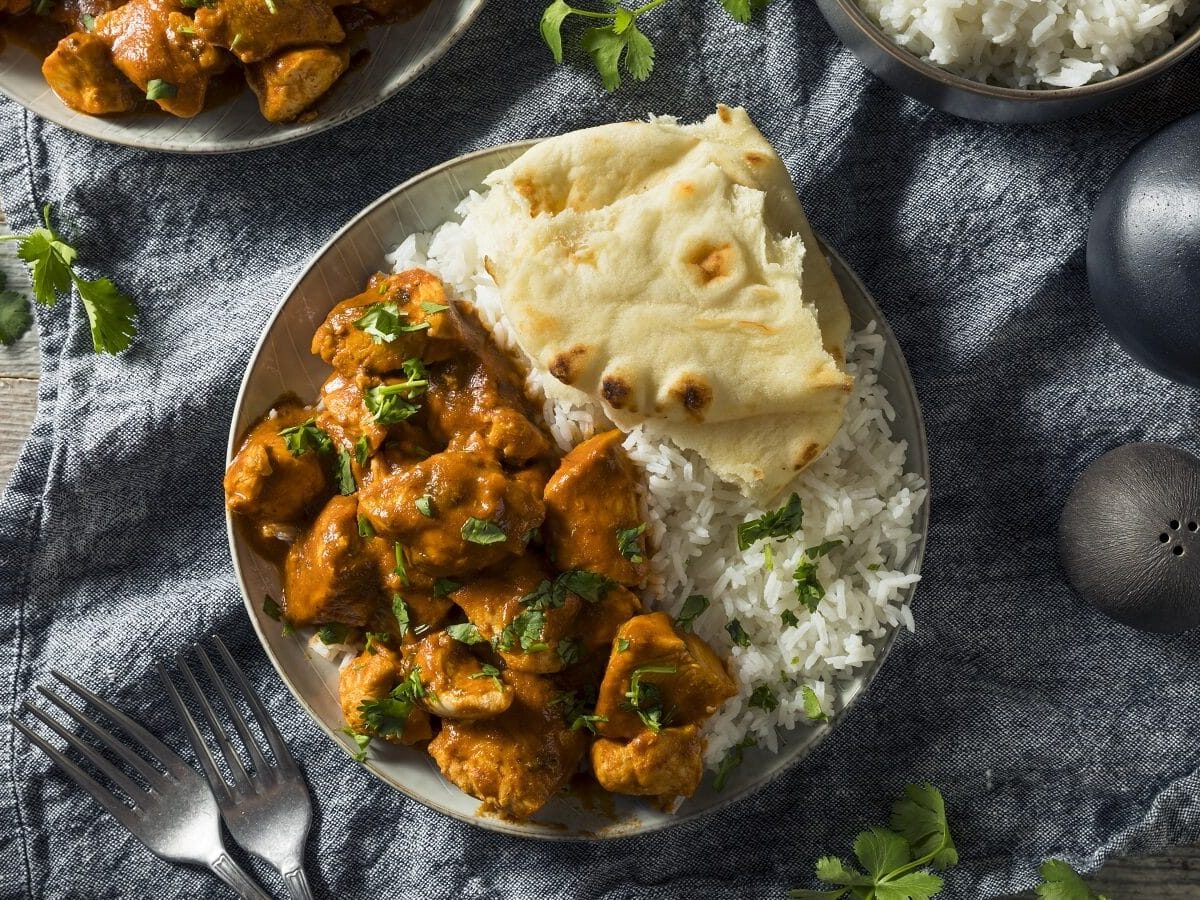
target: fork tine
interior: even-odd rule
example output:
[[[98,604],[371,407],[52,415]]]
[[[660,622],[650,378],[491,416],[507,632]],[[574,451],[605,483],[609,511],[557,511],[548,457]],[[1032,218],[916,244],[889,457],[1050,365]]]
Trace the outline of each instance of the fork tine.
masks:
[[[174,774],[184,769],[190,769],[181,757],[143,727],[120,710],[80,684],[73,679],[57,670],[51,670],[53,675],[114,721],[132,737],[140,741],[156,760]]]
[[[184,726],[187,735],[211,788],[221,804],[230,800],[229,787],[217,768],[208,746],[204,740],[194,719],[184,704],[175,685],[163,665],[160,661],[156,666],[161,681],[174,707],[178,717]]]
[[[265,736],[280,767],[288,769],[294,774],[300,774],[291,753],[271,717],[244,675],[219,635],[212,635],[213,642],[251,709]]]
[[[184,651],[180,650],[176,655],[176,662],[205,718],[209,727],[213,733],[222,754],[233,775],[234,783],[238,790],[248,793],[254,793],[244,766],[234,750],[226,732],[201,689],[197,679],[188,664]]]
[[[110,792],[105,789],[62,753],[22,723],[14,716],[10,716],[10,722],[29,740],[51,758],[71,780],[86,791],[125,827],[136,834],[137,820],[134,812],[122,803]]]
[[[85,757],[124,791],[135,804],[145,793],[145,789],[135,783],[89,744],[71,732],[41,709],[26,702],[21,705],[23,710],[28,712],[56,733],[73,748]]]
[[[37,690],[45,697],[78,724],[92,733],[104,747],[118,756],[138,772],[155,788],[161,790],[166,782],[163,774],[111,732],[88,717],[84,712],[49,688],[38,684]]]
[[[252,764],[258,776],[267,779],[271,777],[269,768],[257,742],[251,734],[246,721],[217,672],[203,646],[196,644],[194,648],[201,662],[218,693],[231,718],[236,729],[251,758]]]

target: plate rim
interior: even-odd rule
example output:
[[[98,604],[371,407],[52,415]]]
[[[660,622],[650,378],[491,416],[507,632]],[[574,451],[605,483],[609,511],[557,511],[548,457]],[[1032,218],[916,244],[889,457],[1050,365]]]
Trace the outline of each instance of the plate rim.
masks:
[[[121,132],[117,135],[102,135],[89,125],[94,122],[112,122],[116,120],[75,112],[65,105],[46,84],[44,95],[54,96],[54,102],[45,110],[36,110],[9,91],[4,80],[0,78],[0,94],[31,114],[91,140],[106,144],[183,156],[210,156],[241,153],[277,147],[310,138],[340,126],[371,111],[399,94],[443,57],[462,37],[473,24],[488,0],[465,0],[470,4],[464,17],[441,37],[420,60],[414,63],[394,85],[379,94],[374,94],[335,114],[318,118],[298,129],[289,128],[295,123],[283,123],[280,131],[254,137],[239,139],[227,144],[196,146],[174,141],[163,142],[139,137],[137,133]],[[8,43],[14,52],[28,53],[27,49]],[[431,0],[430,7],[439,0]],[[0,45],[0,52],[7,48]],[[390,25],[404,25],[397,22]]]
[[[531,830],[526,823],[512,823],[497,817],[461,814],[425,797],[419,797],[370,764],[356,762],[380,782],[425,807],[453,819],[491,831],[525,839],[570,842],[629,839],[694,822],[724,810],[793,772],[828,736],[867,693],[885,664],[904,626],[896,624],[881,647],[874,665],[860,676],[862,685],[858,692],[827,721],[814,728],[809,739],[793,758],[772,772],[708,806],[680,816],[672,816],[625,831],[602,831],[595,833],[565,832],[550,828]],[[437,164],[401,182],[364,207],[322,244],[290,283],[265,322],[248,359],[231,415],[224,467],[228,468],[243,435],[238,429],[250,379],[274,325],[302,283],[321,260],[353,227],[380,207],[420,183],[480,157],[531,147],[543,139],[535,138],[498,144],[474,150]],[[923,412],[907,359],[889,322],[859,276],[818,233],[817,239],[824,252],[852,282],[871,307],[878,332],[897,353],[902,386],[912,401],[916,422],[915,445],[908,448],[909,458],[904,470],[917,473],[925,480],[925,497],[917,513],[925,526],[903,565],[912,573],[920,575],[927,550],[932,491],[927,432]],[[282,681],[310,719],[353,762],[351,751],[325,723],[289,678],[265,633],[239,561],[236,527],[228,507],[223,505],[230,559],[245,610],[261,646]],[[909,588],[908,605],[913,605],[920,581]]]

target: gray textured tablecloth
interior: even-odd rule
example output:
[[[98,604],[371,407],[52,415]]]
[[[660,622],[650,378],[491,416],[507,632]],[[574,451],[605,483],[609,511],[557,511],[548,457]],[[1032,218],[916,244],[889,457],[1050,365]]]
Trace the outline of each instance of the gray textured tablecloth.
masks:
[[[668,4],[648,22],[659,43],[659,70],[648,84],[606,95],[586,69],[554,68],[535,33],[540,3],[495,0],[450,54],[401,95],[357,121],[305,142],[249,155],[189,159],[94,144],[0,101],[0,197],[16,231],[29,228],[47,200],[85,255],[141,302],[140,334],[122,358],[95,357],[77,301],[39,312],[44,365],[37,422],[0,507],[0,690],[14,707],[56,666],[96,685],[177,743],[183,740],[151,673],[154,660],[214,630],[240,655],[305,768],[319,803],[307,864],[322,897],[780,897],[787,886],[807,885],[817,855],[847,852],[855,829],[880,820],[905,782],[930,779],[944,790],[964,862],[950,876],[949,898],[993,897],[1031,884],[1037,863],[1054,854],[1088,870],[1105,858],[1200,838],[1200,635],[1167,638],[1136,633],[1078,605],[1062,582],[1053,553],[1055,516],[1077,471],[1116,443],[1151,438],[1196,450],[1200,397],[1134,365],[1100,328],[1086,294],[1084,243],[1090,203],[1133,143],[1199,104],[1200,58],[1130,101],[1078,121],[1038,128],[975,124],[929,110],[878,83],[837,43],[808,0],[775,0],[759,27],[732,30],[715,2]],[[438,816],[370,779],[304,716],[256,644],[234,582],[222,524],[221,476],[226,432],[240,376],[260,327],[304,261],[342,223],[381,193],[429,165],[489,144],[660,111],[702,118],[717,100],[746,105],[788,162],[816,227],[840,250],[880,301],[907,355],[926,414],[932,459],[933,518],[915,635],[903,635],[869,694],[825,743],[792,773],[728,811],[657,835],[611,843],[569,844],[510,839]],[[226,897],[212,877],[156,861],[17,735],[4,733],[0,804],[0,889],[5,897]]]

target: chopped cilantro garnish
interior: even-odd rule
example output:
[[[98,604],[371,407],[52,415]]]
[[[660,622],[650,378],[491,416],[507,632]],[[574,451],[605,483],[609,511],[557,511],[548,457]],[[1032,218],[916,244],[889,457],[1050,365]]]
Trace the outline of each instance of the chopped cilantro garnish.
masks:
[[[402,636],[408,630],[410,623],[410,612],[406,602],[401,594],[393,594],[392,610],[397,622],[399,630]]]
[[[434,581],[434,593],[436,598],[443,598],[447,596],[462,587],[460,583],[451,579],[438,577]]]
[[[519,650],[526,653],[539,652],[549,649],[548,645],[542,641],[545,619],[545,615],[541,610],[527,609],[517,615],[501,632],[495,640],[497,649],[506,652],[515,652]]]
[[[480,545],[489,545],[504,542],[507,538],[502,528],[494,522],[477,518],[472,516],[465,521],[461,529],[461,536],[464,541]]]
[[[630,641],[624,637],[617,637],[615,640],[615,646],[616,652],[621,653],[626,652],[630,646]]]
[[[768,538],[780,540],[788,537],[801,528],[803,523],[803,508],[798,494],[793,493],[781,508],[753,520],[740,524],[737,529],[737,542],[739,550],[744,551],[748,549],[759,540]]]
[[[365,731],[372,735],[387,738],[398,738],[402,736],[408,719],[418,700],[425,696],[425,690],[420,680],[420,667],[414,667],[407,677],[403,680],[384,698],[363,701],[358,708],[364,719]]]
[[[779,702],[773,690],[769,686],[763,685],[759,685],[752,693],[749,699],[749,706],[761,709],[768,712],[775,710],[778,706]]]
[[[395,559],[394,574],[399,576],[401,584],[408,587],[410,583],[406,565],[405,552],[403,545],[398,542],[394,546],[394,555]]]
[[[578,662],[581,657],[581,640],[573,638],[565,638],[560,640],[557,645],[557,653],[564,665],[571,665]]]
[[[329,623],[321,627],[317,633],[319,640],[325,645],[346,643],[345,642],[349,629],[346,625],[339,623]]]
[[[425,518],[433,518],[432,499],[432,495],[426,494],[416,500],[415,503],[417,509]]]
[[[468,645],[472,645],[482,643],[486,640],[474,624],[468,622],[466,623],[458,624],[447,626],[445,630],[448,635],[455,640]]]
[[[640,539],[641,535],[645,532],[647,527],[646,522],[631,528],[616,528],[616,536],[618,551],[623,557],[635,564],[645,563],[645,557],[642,551],[642,545]]]
[[[691,631],[696,618],[704,612],[710,605],[709,599],[702,594],[693,594],[687,597],[676,620],[678,627],[684,631]]]
[[[365,435],[359,437],[355,443],[355,457],[360,467],[365,467],[372,454],[372,451],[370,443]]]
[[[784,626],[790,626],[794,627],[799,625],[799,620],[793,611],[789,610],[784,610],[781,614],[781,621]]]
[[[178,89],[176,85],[161,79],[156,78],[148,80],[145,97],[149,101],[156,101],[162,99],[170,99],[176,97],[178,93]]]
[[[337,466],[335,472],[336,480],[339,491],[342,495],[351,495],[357,491],[357,484],[353,472],[350,454],[344,449],[339,449],[337,456]]]
[[[730,749],[720,763],[713,783],[714,788],[718,791],[723,790],[732,771],[742,764],[745,749],[755,746],[757,741],[752,737],[747,737]]]
[[[503,690],[503,684],[500,679],[500,669],[493,665],[484,663],[480,672],[468,676],[471,680],[486,678],[491,678],[497,690]]]
[[[806,557],[800,561],[793,575],[797,597],[810,612],[815,612],[825,594],[825,590],[817,576],[817,565],[815,561]]]
[[[367,757],[367,750],[371,739],[369,735],[363,734],[346,727],[342,729],[342,732],[350,737],[354,741],[355,749],[352,754],[355,761],[361,763],[365,761]]]
[[[726,626],[727,631],[734,644],[741,647],[748,647],[751,643],[751,639],[738,619],[735,618],[729,621]]]
[[[820,700],[814,690],[809,686],[805,685],[802,690],[803,707],[805,715],[810,721],[817,722],[824,722],[828,721],[828,717],[824,711]]]
[[[357,516],[358,532],[361,538],[372,538],[376,536],[376,531],[370,522],[362,512],[358,512]]]

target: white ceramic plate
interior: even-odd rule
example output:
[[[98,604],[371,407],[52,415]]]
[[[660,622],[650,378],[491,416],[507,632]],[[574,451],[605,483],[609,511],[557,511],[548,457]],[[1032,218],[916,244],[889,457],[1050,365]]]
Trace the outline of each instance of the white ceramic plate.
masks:
[[[451,217],[458,203],[491,172],[518,157],[529,144],[515,144],[477,152],[433,168],[392,190],[358,215],[325,245],[285,296],[265,330],[249,364],[234,413],[228,449],[230,459],[243,432],[286,391],[314,399],[330,369],[308,350],[312,335],[335,303],[359,292],[369,274],[389,269],[384,256],[411,233],[431,230]],[[732,802],[763,785],[805,756],[836,725],[882,664],[895,632],[877,645],[877,661],[846,686],[840,697],[840,710],[830,723],[784,733],[785,743],[777,756],[752,749],[720,793],[711,788],[711,777],[673,816],[662,813],[633,798],[613,797],[601,810],[570,794],[555,799],[530,823],[515,823],[476,815],[479,803],[447,782],[424,751],[373,743],[367,767],[377,777],[434,810],[498,831],[550,839],[623,837],[687,820]],[[262,643],[286,684],[311,716],[349,754],[352,742],[343,734],[335,667],[310,651],[300,637],[282,637],[280,624],[261,612],[264,595],[280,596],[280,583],[275,567],[255,554],[227,517],[233,560],[250,618]],[[879,377],[896,412],[894,435],[909,442],[908,470],[928,480],[925,431],[909,373],[895,338],[867,291],[836,254],[829,253],[846,298],[856,329],[874,320],[889,345]],[[920,571],[928,514],[928,500],[913,525],[920,538],[903,568],[910,573]]]
[[[0,50],[0,92],[42,117],[77,132],[103,141],[155,150],[185,153],[222,153],[268,147],[316,134],[360,115],[392,96],[428,68],[466,31],[486,0],[433,0],[420,14],[409,21],[368,29],[364,45],[370,52],[364,63],[353,68],[317,104],[318,115],[310,122],[274,125],[262,118],[254,95],[247,87],[230,99],[190,119],[147,113],[102,117],[83,115],[65,106],[51,90],[41,74],[41,58],[12,43]]]

